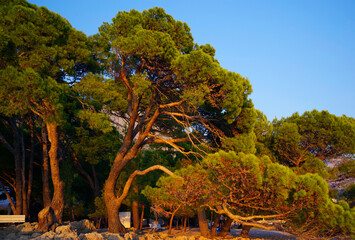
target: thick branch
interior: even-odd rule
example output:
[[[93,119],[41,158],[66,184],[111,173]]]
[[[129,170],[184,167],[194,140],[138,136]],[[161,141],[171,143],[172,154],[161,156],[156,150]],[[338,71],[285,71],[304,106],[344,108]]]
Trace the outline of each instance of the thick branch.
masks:
[[[159,108],[165,108],[177,106],[181,105],[184,101],[185,100],[182,100],[178,102],[168,103],[170,104],[159,105]]]
[[[260,224],[256,222],[246,222],[248,221],[256,219],[275,218],[281,216],[279,215],[262,215],[245,217],[237,216],[231,213],[223,203],[223,209],[219,210],[218,213],[226,214],[228,217],[244,225],[250,226],[257,227],[268,230],[275,229],[274,227],[270,226],[266,226],[262,224]]]
[[[153,135],[149,135],[149,136],[157,138],[155,139],[154,139],[152,143],[163,143],[167,144],[171,146],[175,149],[179,151],[181,153],[185,155],[185,156],[191,153],[192,153],[192,151],[186,152],[184,152],[182,147],[180,147],[177,145],[176,145],[174,141],[171,141],[174,139],[167,139],[161,138],[157,136]],[[178,142],[177,140],[176,142]]]
[[[159,138],[157,139],[149,139],[151,140],[147,141],[147,144],[156,143],[168,143],[166,142],[175,143],[184,142],[189,141],[189,138],[185,138],[173,139],[169,139]],[[150,136],[152,136],[151,134]]]
[[[119,196],[119,201],[121,201],[125,199],[128,194],[128,192],[135,177],[138,175],[140,176],[145,175],[150,172],[156,170],[160,170],[168,174],[169,175],[179,178],[181,178],[177,176],[172,172],[165,167],[160,165],[155,165],[153,166],[148,168],[143,171],[136,170],[135,172],[131,174],[126,183],[122,193],[120,197]]]

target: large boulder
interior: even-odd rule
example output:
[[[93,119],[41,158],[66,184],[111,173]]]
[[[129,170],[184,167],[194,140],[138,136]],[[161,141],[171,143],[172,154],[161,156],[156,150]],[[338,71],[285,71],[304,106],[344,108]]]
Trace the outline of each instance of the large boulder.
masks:
[[[39,212],[38,217],[38,222],[39,220],[38,227],[38,231],[43,232],[47,232],[51,227],[51,230],[54,230],[56,226],[56,217],[54,211],[51,207],[46,207]]]

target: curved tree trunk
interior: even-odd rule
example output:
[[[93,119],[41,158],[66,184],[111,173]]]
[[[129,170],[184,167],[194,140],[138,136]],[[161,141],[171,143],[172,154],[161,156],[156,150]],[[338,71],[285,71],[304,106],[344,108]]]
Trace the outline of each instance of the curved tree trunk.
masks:
[[[123,158],[119,156],[116,156],[115,162],[111,168],[111,170],[108,178],[105,184],[104,189],[104,198],[108,213],[108,231],[114,233],[126,233],[126,229],[125,228],[120,221],[119,216],[119,211],[122,201],[120,201],[117,197],[115,193],[115,185],[118,178],[122,170],[125,165],[123,161]]]
[[[53,183],[54,191],[51,206],[54,211],[56,218],[57,222],[60,223],[62,222],[62,218],[64,206],[64,183],[61,179],[60,175],[59,166],[58,151],[59,147],[58,138],[58,134],[57,129],[58,125],[51,123],[47,124],[48,138],[51,144],[49,155],[51,170],[51,174]]]
[[[169,226],[168,234],[171,234],[173,220],[176,213],[180,208],[182,205],[179,205],[177,209],[174,210],[172,214],[170,219]],[[178,226],[178,218],[177,220],[177,228]]]
[[[126,229],[125,228],[122,224],[119,218],[119,209],[121,205],[119,202],[115,201],[112,201],[108,204],[106,203],[107,208],[108,212],[108,227],[109,227],[108,231],[114,233],[126,233]]]

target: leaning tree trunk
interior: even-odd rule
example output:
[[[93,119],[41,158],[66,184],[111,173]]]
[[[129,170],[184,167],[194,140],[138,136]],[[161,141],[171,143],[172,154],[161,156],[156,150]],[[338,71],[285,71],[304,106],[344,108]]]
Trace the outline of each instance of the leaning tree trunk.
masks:
[[[171,234],[173,220],[176,213],[180,208],[182,205],[181,205],[179,206],[178,207],[178,208],[174,210],[172,214],[170,219],[169,226],[168,234]],[[177,229],[178,227],[178,218],[177,220]]]
[[[208,222],[205,211],[201,206],[197,211],[199,223],[199,226],[200,232],[203,237],[210,238],[210,232],[208,226]]]
[[[142,209],[140,221],[139,230],[142,230],[143,226],[144,213],[144,209],[145,207],[146,206],[142,205]]]
[[[221,232],[218,235],[218,237],[225,237],[228,233],[230,229],[231,225],[233,221],[234,220],[228,217],[222,229],[221,228]]]
[[[58,125],[51,123],[47,124],[48,138],[51,144],[49,155],[51,169],[51,173],[54,190],[53,197],[51,202],[51,206],[54,211],[56,218],[57,222],[60,223],[62,222],[62,218],[64,206],[64,183],[61,179],[60,175],[59,166],[58,151],[59,147],[58,138],[58,133],[57,131]]]

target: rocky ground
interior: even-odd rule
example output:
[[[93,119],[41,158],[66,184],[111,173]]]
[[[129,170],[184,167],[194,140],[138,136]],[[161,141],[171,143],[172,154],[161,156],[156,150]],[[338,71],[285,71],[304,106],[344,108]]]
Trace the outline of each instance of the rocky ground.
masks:
[[[7,240],[25,240],[29,239],[44,240],[52,239],[59,240],[105,240],[103,239],[112,240],[158,240],[162,239],[177,240],[207,240],[205,237],[201,237],[198,229],[191,229],[186,232],[175,230],[169,235],[166,230],[157,232],[153,232],[149,229],[139,232],[130,231],[124,235],[109,233],[108,234],[107,229],[100,229],[96,230],[93,223],[88,220],[84,220],[76,222],[72,222],[56,227],[55,231],[51,231],[44,233],[37,232],[38,223],[26,223],[15,226],[4,227],[0,229],[0,239]],[[252,229],[249,235],[253,239],[272,239],[295,240],[298,238],[286,233],[274,231],[266,231],[258,229]],[[223,239],[235,239],[242,240],[246,238],[237,237],[240,235],[240,230],[232,230],[230,234]]]

